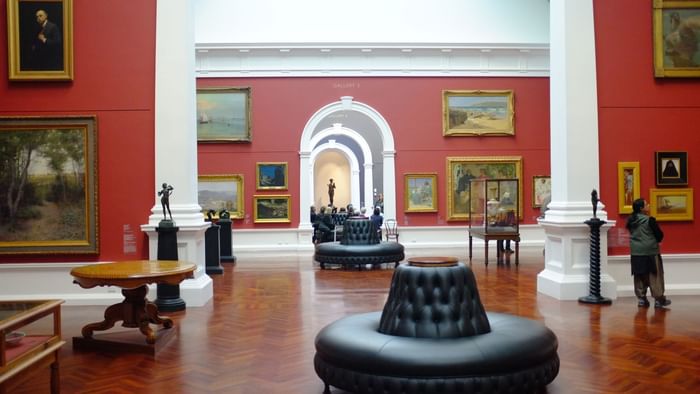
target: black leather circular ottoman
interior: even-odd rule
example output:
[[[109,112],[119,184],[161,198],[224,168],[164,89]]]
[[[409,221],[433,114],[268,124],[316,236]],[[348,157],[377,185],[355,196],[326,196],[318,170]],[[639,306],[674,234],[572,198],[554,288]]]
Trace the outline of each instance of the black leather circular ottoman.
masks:
[[[453,267],[421,268],[402,265],[395,271],[388,300],[382,312],[374,312],[345,317],[323,328],[316,337],[314,365],[317,374],[325,383],[327,393],[332,386],[356,393],[524,393],[537,391],[552,381],[558,375],[559,361],[557,353],[558,342],[553,332],[539,322],[501,313],[486,313],[480,301],[473,274],[469,268],[461,264]]]
[[[314,259],[320,263],[322,269],[325,268],[325,264],[357,265],[359,269],[364,264],[372,264],[395,263],[396,266],[404,257],[404,246],[395,242],[382,242],[373,244],[355,244],[347,245],[339,243],[322,243],[316,245],[315,250]]]

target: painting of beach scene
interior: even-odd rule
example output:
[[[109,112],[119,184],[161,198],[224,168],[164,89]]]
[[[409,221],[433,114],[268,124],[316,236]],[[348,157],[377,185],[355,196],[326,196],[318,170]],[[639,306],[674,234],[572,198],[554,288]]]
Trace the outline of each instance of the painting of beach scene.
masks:
[[[680,221],[693,220],[693,188],[684,188],[682,189],[650,189],[650,215],[655,217],[659,221]]]
[[[443,91],[443,135],[450,136],[510,135],[514,135],[513,119],[514,115],[513,104],[513,90],[493,91],[477,91]]]
[[[243,192],[243,175],[237,174],[235,175],[200,175],[198,178],[198,202],[202,209],[202,212],[206,215],[210,210],[214,210],[213,218],[218,218],[219,213],[224,209],[229,213],[231,218],[243,218],[244,213]]]
[[[250,108],[250,88],[207,88],[197,90],[197,137],[199,142],[251,142]]]

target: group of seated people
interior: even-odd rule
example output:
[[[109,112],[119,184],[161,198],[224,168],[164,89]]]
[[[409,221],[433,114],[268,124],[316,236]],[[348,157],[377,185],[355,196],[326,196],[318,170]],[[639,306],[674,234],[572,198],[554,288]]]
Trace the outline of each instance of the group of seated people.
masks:
[[[339,208],[331,206],[321,206],[318,214],[315,207],[311,205],[310,212],[310,221],[314,229],[312,239],[313,243],[330,242],[340,239],[342,234],[335,232],[337,226],[341,228],[345,221],[350,218],[355,219],[368,219],[372,221],[378,233],[378,238],[381,239],[381,234],[383,222],[383,216],[379,207],[374,208],[373,215],[368,218],[366,214],[366,208],[362,207],[358,212],[351,203],[344,207]]]

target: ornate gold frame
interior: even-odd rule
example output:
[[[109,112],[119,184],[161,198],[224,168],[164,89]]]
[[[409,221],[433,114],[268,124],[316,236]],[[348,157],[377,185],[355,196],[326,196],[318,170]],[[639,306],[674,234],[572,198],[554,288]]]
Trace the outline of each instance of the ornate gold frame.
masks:
[[[514,122],[514,95],[513,90],[444,90],[443,95],[443,136],[480,136],[485,135],[504,136],[515,135]],[[494,107],[495,104],[507,106],[501,115],[500,110]],[[464,101],[460,107],[455,105],[457,100]],[[484,106],[487,102],[491,107]],[[501,118],[492,119],[496,116]]]
[[[253,199],[254,213],[254,223],[287,223],[291,222],[291,209],[290,205],[291,195],[254,195]],[[281,203],[286,211],[285,216],[263,215],[261,216],[260,208],[260,203],[264,201],[268,199],[271,204],[277,204]]]
[[[674,50],[673,46],[677,42],[682,42],[685,35],[681,34],[686,27],[692,35],[697,35],[700,28],[700,1],[654,0],[653,5],[653,41],[654,73],[655,77],[700,77],[700,53],[696,50],[692,53],[684,53],[685,49],[692,47],[694,45],[679,45],[680,50]]]
[[[499,179],[516,178],[520,181],[519,184],[522,185],[522,156],[510,156],[490,157],[486,157],[447,157],[446,161],[447,165],[446,173],[448,178],[447,185],[447,220],[460,220],[465,221],[469,219],[469,208],[465,205],[464,209],[459,209],[457,198],[464,198],[464,192],[468,196],[468,190],[457,190],[460,181],[456,178],[458,174],[457,166],[461,166],[464,171],[470,170],[474,179],[480,177],[478,173],[483,168],[485,172],[498,172],[500,164],[500,171],[507,171],[503,176],[489,177],[484,179]],[[520,215],[522,219],[522,192],[518,192],[519,196],[518,200]]]
[[[198,202],[202,208],[202,212],[206,215],[209,209],[214,209],[216,213],[213,218],[217,218],[221,209],[225,209],[229,212],[231,219],[240,219],[244,218],[244,178],[242,174],[227,174],[225,175],[198,175],[198,181],[199,185],[198,190]],[[218,206],[209,206],[210,204],[203,204],[201,192],[203,184],[215,184],[231,189],[223,192],[232,194],[226,195]],[[235,204],[236,209],[233,208]]]
[[[650,215],[655,217],[659,221],[688,221],[693,220],[693,188],[684,188],[682,189],[650,189]],[[676,207],[681,205],[681,209]]]
[[[618,162],[618,212],[621,214],[628,214],[632,213],[632,203],[641,196],[640,189],[640,166],[639,162]],[[630,191],[628,183],[631,180],[632,184],[632,187]],[[628,192],[632,194],[629,199],[627,195]],[[628,179],[628,175],[633,178]]]
[[[437,212],[437,173],[406,173],[404,176],[404,212]],[[430,191],[429,189],[430,204],[414,203],[412,196],[417,196],[417,194],[422,192],[420,186],[412,185],[411,182],[420,182],[425,181],[430,182]]]
[[[251,110],[251,87],[218,87],[214,88],[197,88],[197,141],[205,143],[247,143],[252,141]],[[233,114],[243,115],[241,131],[235,126],[241,119],[237,117],[227,117]],[[205,128],[212,128],[218,124],[220,129],[209,135],[205,134]]]
[[[288,162],[257,162],[256,165],[256,190],[288,190]],[[266,185],[262,177],[267,175],[264,173],[268,171],[261,167],[278,167],[282,168],[284,179],[281,185],[278,179],[273,185]],[[276,172],[276,168],[272,170]]]
[[[73,64],[73,19],[72,0],[33,1],[19,0],[7,0],[8,53],[8,74],[10,80],[21,81],[53,80],[57,81],[64,80],[73,80],[74,75]],[[61,70],[30,70],[22,69],[22,51],[24,39],[23,31],[29,30],[23,24],[36,23],[34,13],[41,8],[48,8],[49,21],[58,21],[53,10],[60,7],[61,19],[60,17],[62,41],[63,66]]]

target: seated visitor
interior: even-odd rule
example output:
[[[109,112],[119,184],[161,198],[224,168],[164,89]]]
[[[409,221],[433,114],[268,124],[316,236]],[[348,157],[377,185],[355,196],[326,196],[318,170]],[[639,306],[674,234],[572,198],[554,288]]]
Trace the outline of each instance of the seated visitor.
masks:
[[[382,232],[383,218],[381,214],[381,211],[379,207],[375,207],[373,214],[370,218],[376,229],[378,238],[381,239]]]
[[[335,226],[330,215],[326,213],[326,208],[324,205],[320,210],[317,221],[317,227],[320,234],[317,238],[317,242],[327,242],[333,240],[333,230]]]

